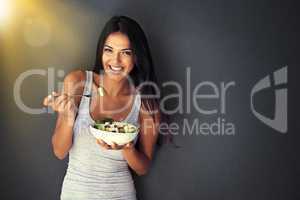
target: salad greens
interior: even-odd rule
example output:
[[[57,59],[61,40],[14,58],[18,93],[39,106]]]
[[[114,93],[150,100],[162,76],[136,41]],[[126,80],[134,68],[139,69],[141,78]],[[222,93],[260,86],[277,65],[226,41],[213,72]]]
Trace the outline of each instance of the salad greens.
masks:
[[[135,126],[129,123],[123,122],[114,121],[113,119],[109,118],[103,118],[105,119],[97,120],[94,126],[94,128],[104,131],[120,133],[134,133],[138,131],[138,128]]]

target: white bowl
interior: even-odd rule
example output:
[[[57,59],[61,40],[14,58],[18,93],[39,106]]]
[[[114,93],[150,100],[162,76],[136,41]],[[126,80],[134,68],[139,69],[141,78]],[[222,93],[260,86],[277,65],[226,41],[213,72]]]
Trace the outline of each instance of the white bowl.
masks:
[[[138,132],[130,133],[122,133],[110,132],[97,129],[92,126],[94,125],[92,125],[89,127],[90,131],[95,138],[103,140],[103,141],[109,145],[112,145],[113,143],[113,142],[119,145],[123,145],[128,143],[132,141],[137,137],[139,130],[138,128],[137,131]]]

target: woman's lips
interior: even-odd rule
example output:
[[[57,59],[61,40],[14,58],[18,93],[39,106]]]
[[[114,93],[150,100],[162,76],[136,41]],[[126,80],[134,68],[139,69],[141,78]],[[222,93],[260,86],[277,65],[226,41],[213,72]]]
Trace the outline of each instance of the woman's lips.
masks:
[[[109,65],[110,72],[111,72],[115,74],[121,74],[122,73],[124,68],[121,66],[113,66]]]
[[[123,67],[119,66],[113,66],[109,65],[112,70],[115,71],[120,71],[124,68]]]

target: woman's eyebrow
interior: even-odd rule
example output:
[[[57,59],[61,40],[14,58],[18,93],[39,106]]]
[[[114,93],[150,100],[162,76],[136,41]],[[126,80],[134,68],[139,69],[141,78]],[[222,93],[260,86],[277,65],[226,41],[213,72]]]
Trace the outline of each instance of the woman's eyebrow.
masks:
[[[112,47],[108,45],[103,45],[106,47],[110,47],[108,48],[114,49]]]
[[[126,49],[121,49],[121,51],[125,51],[128,50],[132,51],[132,49],[130,48],[124,48]]]
[[[132,49],[130,48],[124,48],[126,49],[121,49],[121,51],[131,50],[132,52]],[[103,45],[106,47],[113,49],[114,48],[108,45]]]

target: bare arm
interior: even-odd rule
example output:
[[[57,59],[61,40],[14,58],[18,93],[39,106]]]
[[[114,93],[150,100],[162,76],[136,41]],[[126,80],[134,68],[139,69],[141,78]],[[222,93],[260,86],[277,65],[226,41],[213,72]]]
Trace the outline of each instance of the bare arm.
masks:
[[[64,115],[59,113],[58,116],[56,125],[52,138],[52,145],[54,153],[55,154],[57,158],[61,159],[61,160],[65,158],[69,151],[72,145],[73,129],[75,118],[69,118],[67,119],[63,116]]]
[[[153,119],[143,106],[141,108],[140,115],[140,119],[141,131],[139,134],[139,150],[137,150],[134,146],[131,148],[126,148],[122,149],[123,153],[124,156],[127,161],[129,166],[139,175],[145,175],[148,171],[150,167],[151,161],[153,157],[153,154],[155,146],[158,136],[158,128],[160,121],[160,115],[159,113],[155,114],[155,122]]]
[[[68,153],[72,145],[73,131],[73,127],[75,120],[80,99],[67,96],[73,94],[79,94],[83,89],[81,80],[83,72],[81,71],[73,71],[65,77],[64,82],[64,88],[62,94],[57,97],[53,100],[52,100],[47,97],[44,100],[44,105],[51,106],[53,110],[57,112],[58,114],[56,125],[52,138],[52,145],[55,156],[60,159],[64,159]]]

